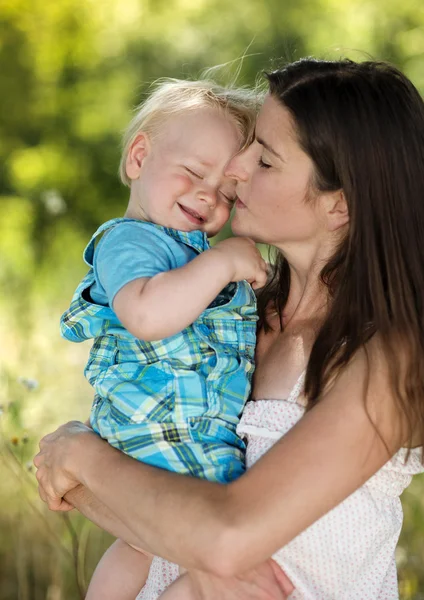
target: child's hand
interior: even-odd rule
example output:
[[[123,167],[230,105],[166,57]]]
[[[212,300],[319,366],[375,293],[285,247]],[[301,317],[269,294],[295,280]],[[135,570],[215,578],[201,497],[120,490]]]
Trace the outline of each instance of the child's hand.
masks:
[[[231,274],[230,281],[236,281],[247,280],[252,286],[255,289],[263,287],[266,283],[267,279],[267,266],[255,244],[251,239],[244,237],[238,237],[236,238],[229,238],[217,243],[212,250],[220,253],[228,265]]]

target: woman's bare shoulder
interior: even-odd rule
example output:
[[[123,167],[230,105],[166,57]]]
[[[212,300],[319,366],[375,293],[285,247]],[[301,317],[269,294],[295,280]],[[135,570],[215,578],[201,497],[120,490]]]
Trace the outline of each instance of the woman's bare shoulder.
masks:
[[[396,363],[398,380],[394,381],[393,367],[388,349],[380,335],[376,333],[368,342],[357,351],[349,363],[335,379],[329,391],[336,396],[342,396],[352,390],[356,390],[354,396],[358,402],[362,400],[368,415],[383,439],[388,440],[388,447],[396,448],[400,445],[417,445],[421,444],[421,432],[413,433],[412,440],[408,441],[408,427],[406,415],[399,400],[399,393],[403,394],[404,402],[409,402],[404,380],[408,367],[408,354],[400,339],[396,347]]]

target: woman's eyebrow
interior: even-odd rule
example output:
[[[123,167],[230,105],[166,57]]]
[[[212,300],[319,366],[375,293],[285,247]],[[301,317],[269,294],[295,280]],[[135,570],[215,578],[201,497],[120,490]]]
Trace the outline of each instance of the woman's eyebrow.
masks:
[[[261,145],[268,151],[284,162],[284,160],[282,156],[276,151],[266,142],[255,134],[255,140]]]

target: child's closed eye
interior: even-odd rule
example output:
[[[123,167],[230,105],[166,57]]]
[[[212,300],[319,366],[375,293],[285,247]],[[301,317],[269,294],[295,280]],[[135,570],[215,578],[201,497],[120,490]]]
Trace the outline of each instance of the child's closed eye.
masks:
[[[204,178],[203,175],[186,166],[185,169],[189,174],[197,178],[198,179],[202,179]]]

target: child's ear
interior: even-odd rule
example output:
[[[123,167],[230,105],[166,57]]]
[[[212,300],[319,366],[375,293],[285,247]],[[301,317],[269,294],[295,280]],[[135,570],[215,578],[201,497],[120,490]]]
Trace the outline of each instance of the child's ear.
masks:
[[[144,158],[145,158],[150,150],[150,141],[146,133],[140,132],[133,141],[129,149],[126,161],[126,173],[129,179],[134,180],[138,178],[140,174]]]

